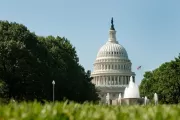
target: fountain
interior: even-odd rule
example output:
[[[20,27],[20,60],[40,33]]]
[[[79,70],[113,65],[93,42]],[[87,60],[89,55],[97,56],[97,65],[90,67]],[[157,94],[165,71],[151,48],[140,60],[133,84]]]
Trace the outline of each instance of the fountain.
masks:
[[[106,104],[110,105],[110,97],[109,93],[107,93],[106,98]]]
[[[118,99],[118,102],[121,106],[121,94],[120,92]]]
[[[156,106],[158,103],[158,97],[157,93],[154,93],[154,100]]]
[[[144,98],[144,105],[147,105],[147,102],[148,100],[146,96]]]
[[[139,88],[138,87],[133,81],[132,77],[131,75],[128,87],[125,88],[124,94],[124,98],[140,98],[139,92]]]
[[[144,98],[140,98],[139,92],[139,88],[138,87],[133,81],[132,75],[130,78],[129,84],[125,89],[124,94],[124,98],[121,98],[121,104],[127,104],[125,105],[136,104],[144,104]]]

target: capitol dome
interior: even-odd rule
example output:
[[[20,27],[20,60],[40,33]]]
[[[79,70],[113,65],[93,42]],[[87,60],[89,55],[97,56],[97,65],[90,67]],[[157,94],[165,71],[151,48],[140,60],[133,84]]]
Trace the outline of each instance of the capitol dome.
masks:
[[[102,59],[104,57],[117,57],[121,59],[128,59],[128,55],[124,47],[121,45],[117,43],[113,43],[108,41],[106,44],[101,47],[97,55],[97,59]]]
[[[105,101],[105,97],[107,93],[110,95],[111,99],[116,99],[120,92],[123,96],[125,87],[127,87],[131,76],[133,77],[133,81],[135,81],[135,73],[131,71],[131,68],[132,64],[128,57],[128,54],[126,50],[116,39],[116,33],[113,22],[113,18],[111,21],[111,27],[109,31],[109,38],[107,42],[99,49],[96,59],[94,63],[94,69],[91,75],[91,77],[93,77],[92,83],[94,83],[97,88],[98,88],[100,92],[99,93],[100,96],[102,101]]]

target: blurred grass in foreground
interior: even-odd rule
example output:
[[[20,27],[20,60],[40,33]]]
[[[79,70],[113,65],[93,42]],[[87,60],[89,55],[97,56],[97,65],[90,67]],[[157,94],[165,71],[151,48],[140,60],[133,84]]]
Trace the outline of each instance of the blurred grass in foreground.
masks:
[[[180,105],[161,105],[155,106],[151,105],[147,106],[115,106],[95,105],[88,103],[83,104],[71,103],[67,104],[67,102],[63,102],[49,103],[43,104],[43,105],[37,102],[33,102],[25,103],[27,102],[23,102],[21,103],[10,103],[6,105],[0,105],[0,120],[176,120],[180,119]]]

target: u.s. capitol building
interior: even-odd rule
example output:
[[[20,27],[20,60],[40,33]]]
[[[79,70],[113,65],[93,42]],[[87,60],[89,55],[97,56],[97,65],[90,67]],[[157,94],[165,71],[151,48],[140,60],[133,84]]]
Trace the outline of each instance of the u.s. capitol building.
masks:
[[[94,69],[91,75],[93,78],[92,82],[94,83],[99,90],[99,95],[101,99],[102,102],[105,102],[107,93],[109,93],[111,101],[112,100],[114,100],[118,98],[119,92],[123,97],[125,88],[128,84],[130,79],[130,76],[133,76],[133,80],[135,83],[135,73],[131,71],[131,68],[132,64],[128,56],[127,52],[123,46],[119,44],[116,38],[116,32],[113,23],[113,18],[111,21],[111,27],[109,31],[109,38],[105,45],[102,46],[99,51],[97,55],[97,57],[94,64]]]

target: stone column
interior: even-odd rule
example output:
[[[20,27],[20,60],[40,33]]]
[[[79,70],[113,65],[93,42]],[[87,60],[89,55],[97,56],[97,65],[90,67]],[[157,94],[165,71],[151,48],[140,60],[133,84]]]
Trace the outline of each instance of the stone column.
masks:
[[[100,83],[101,77],[99,77],[98,83],[99,81],[98,85],[100,85]]]
[[[123,85],[125,85],[125,76],[123,76]]]
[[[121,79],[122,85],[124,85],[124,76],[122,76]]]
[[[108,84],[109,85],[111,85],[111,77],[109,75]]]
[[[129,84],[129,76],[127,76],[127,84]]]
[[[113,83],[115,86],[116,82],[116,76],[114,76],[114,80]]]
[[[107,76],[105,76],[105,85],[107,85]]]
[[[105,85],[105,76],[103,76],[103,85]]]
[[[125,85],[127,85],[127,76],[125,76]]]
[[[126,76],[126,83],[128,86],[128,76]]]
[[[119,76],[119,85],[121,85],[121,76]]]
[[[101,83],[99,84],[103,85],[103,76],[101,76]]]
[[[124,79],[125,82],[125,85],[127,85],[127,80],[125,75],[124,77],[125,81]]]
[[[114,76],[112,76],[112,80],[111,81],[113,86],[114,84]]]
[[[98,76],[98,80],[96,81],[98,81],[97,85],[99,85],[100,81],[100,76]]]
[[[119,85],[119,76],[117,76],[117,85]]]
[[[123,76],[123,85],[125,85],[125,76]]]
[[[110,75],[110,85],[112,85],[112,81],[111,83],[112,80],[112,77]]]
[[[124,83],[126,86],[126,76],[124,76]]]
[[[106,80],[106,85],[110,84],[108,83],[109,81],[109,77],[107,75]]]
[[[107,85],[107,76],[105,76],[105,85]]]
[[[102,85],[104,85],[104,76],[102,76]]]
[[[97,78],[97,84],[98,86],[99,75]]]
[[[98,85],[100,85],[100,75],[98,78]]]
[[[126,76],[124,76],[124,83],[126,86]]]

